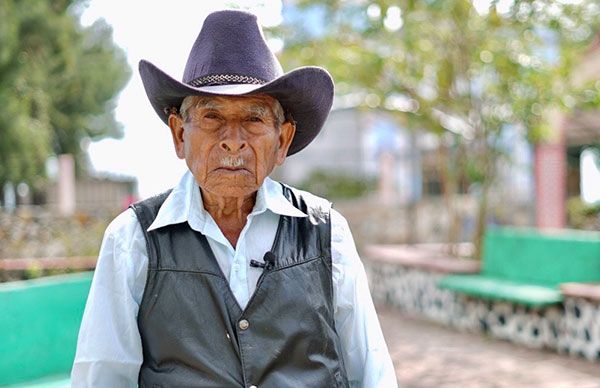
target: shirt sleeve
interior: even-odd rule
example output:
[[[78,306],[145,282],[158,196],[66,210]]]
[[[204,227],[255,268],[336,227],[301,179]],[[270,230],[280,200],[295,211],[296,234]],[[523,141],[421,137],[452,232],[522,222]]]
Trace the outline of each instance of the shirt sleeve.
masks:
[[[363,387],[367,388],[382,387],[388,388],[398,387],[393,365],[383,336],[370,293],[364,268],[356,249],[355,244],[346,220],[336,211],[332,209],[331,214],[332,233],[331,241],[334,293],[334,313],[336,329],[340,338],[347,376],[352,387]]]
[[[129,209],[120,215],[110,224],[105,233],[91,287],[88,297],[78,338],[77,349],[71,376],[72,387],[116,388],[137,386],[139,370],[143,359],[141,341],[137,323],[137,315],[146,280],[148,261],[145,240],[141,228],[133,211]]]

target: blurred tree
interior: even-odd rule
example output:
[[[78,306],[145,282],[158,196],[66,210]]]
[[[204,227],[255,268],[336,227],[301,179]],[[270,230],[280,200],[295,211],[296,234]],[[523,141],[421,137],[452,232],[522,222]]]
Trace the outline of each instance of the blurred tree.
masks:
[[[404,117],[410,128],[427,130],[440,135],[439,163],[443,178],[444,195],[451,218],[449,242],[456,242],[461,231],[455,200],[460,181],[466,172],[470,181],[478,185],[479,208],[475,237],[476,257],[480,256],[488,204],[488,192],[496,176],[497,161],[505,156],[500,141],[502,132],[510,125],[524,130],[531,141],[538,141],[546,135],[548,113],[557,110],[599,106],[600,83],[574,86],[568,78],[580,56],[598,31],[600,10],[597,0],[474,0],[382,0],[376,1],[300,0],[285,13],[285,24],[273,32],[284,37],[285,44],[281,59],[286,68],[315,63],[325,66],[336,80],[338,97],[359,100],[364,107],[386,109]]]
[[[113,115],[116,94],[122,89],[130,75],[124,52],[112,43],[112,29],[103,21],[99,21],[88,27],[82,27],[77,17],[85,2],[80,0],[58,0],[48,1],[26,0],[1,0],[0,5],[0,186],[7,181],[19,182],[24,181],[37,188],[43,183],[45,159],[52,154],[71,153],[81,162],[84,152],[80,144],[83,139],[120,136],[121,130]]]

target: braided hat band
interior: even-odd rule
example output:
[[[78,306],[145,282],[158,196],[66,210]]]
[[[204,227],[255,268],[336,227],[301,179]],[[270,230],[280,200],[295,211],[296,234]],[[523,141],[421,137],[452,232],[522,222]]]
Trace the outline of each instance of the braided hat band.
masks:
[[[213,86],[233,84],[250,84],[261,85],[267,83],[267,81],[257,78],[249,76],[244,75],[224,74],[214,74],[199,77],[189,82],[189,85],[196,87],[207,86]]]

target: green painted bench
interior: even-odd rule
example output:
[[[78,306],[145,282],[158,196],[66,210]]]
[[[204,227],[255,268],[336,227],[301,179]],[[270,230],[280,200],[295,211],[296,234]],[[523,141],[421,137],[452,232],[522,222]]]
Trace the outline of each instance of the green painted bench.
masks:
[[[589,283],[600,282],[600,233],[568,230],[563,231],[543,232],[531,229],[502,228],[490,230],[485,237],[482,270],[478,275],[452,275],[442,278],[437,285],[442,288],[485,299],[504,300],[533,307],[538,307],[562,302],[563,297],[559,288],[560,284],[570,282]]]
[[[92,272],[55,276],[25,281],[12,282],[0,284],[0,386],[11,385],[22,387],[63,387],[69,385],[69,375],[74,357],[78,332],[91,282]]]

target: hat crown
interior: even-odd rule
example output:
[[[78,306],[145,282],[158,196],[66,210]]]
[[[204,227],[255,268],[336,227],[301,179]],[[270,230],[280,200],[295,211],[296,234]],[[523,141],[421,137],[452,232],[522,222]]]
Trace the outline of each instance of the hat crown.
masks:
[[[268,82],[280,77],[283,73],[280,63],[267,45],[255,15],[242,11],[226,10],[212,13],[206,18],[199,34],[190,52],[183,76],[184,83],[196,86],[235,83],[249,83],[260,84]]]

